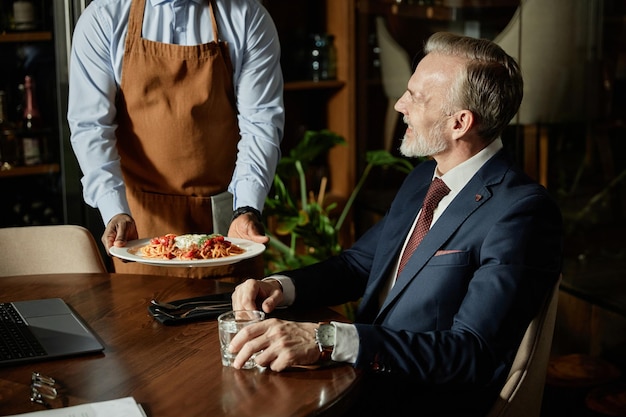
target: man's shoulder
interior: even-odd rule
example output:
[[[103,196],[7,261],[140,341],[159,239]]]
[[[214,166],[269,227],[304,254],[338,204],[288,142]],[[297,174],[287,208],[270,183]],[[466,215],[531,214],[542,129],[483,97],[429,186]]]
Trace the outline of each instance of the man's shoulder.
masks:
[[[266,10],[262,3],[258,0],[216,0],[216,5],[219,10],[225,8],[233,10],[253,11],[262,10]]]
[[[103,23],[103,18],[112,22],[126,21],[128,19],[128,15],[132,1],[133,0],[92,0],[81,14],[80,20],[94,19],[98,22]]]
[[[91,7],[92,8],[119,9],[129,9],[132,2],[132,0],[92,0],[88,5],[86,10]]]

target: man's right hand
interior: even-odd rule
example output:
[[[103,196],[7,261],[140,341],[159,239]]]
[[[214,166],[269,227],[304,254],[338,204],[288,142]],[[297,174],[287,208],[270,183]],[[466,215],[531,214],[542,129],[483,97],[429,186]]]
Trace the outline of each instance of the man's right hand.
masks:
[[[138,239],[138,234],[134,220],[130,215],[123,213],[114,216],[107,225],[101,239],[102,242],[107,251],[107,253],[112,246],[123,247],[129,241]]]
[[[233,310],[256,310],[261,309],[266,313],[270,313],[283,301],[283,294],[281,285],[277,280],[271,279],[262,281],[254,279],[249,279],[236,287],[232,295],[232,304]]]

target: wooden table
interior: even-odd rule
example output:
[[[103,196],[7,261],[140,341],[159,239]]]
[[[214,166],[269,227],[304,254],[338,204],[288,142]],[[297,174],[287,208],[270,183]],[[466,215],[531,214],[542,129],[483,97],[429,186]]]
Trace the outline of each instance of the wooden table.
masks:
[[[44,298],[60,297],[78,312],[102,340],[105,347],[104,353],[0,368],[0,416],[42,410],[42,406],[29,403],[29,388],[31,372],[36,371],[54,378],[62,385],[67,406],[131,396],[142,405],[150,417],[207,416],[285,416],[338,415],[347,405],[359,382],[359,372],[349,365],[313,370],[296,370],[277,373],[267,370],[237,370],[221,366],[216,320],[173,326],[162,325],[149,315],[147,308],[152,298],[166,301],[232,291],[232,284],[211,280],[199,280],[141,275],[105,274],[52,274],[0,278],[0,302]],[[329,308],[314,311],[280,312],[289,318],[315,321],[340,318]]]

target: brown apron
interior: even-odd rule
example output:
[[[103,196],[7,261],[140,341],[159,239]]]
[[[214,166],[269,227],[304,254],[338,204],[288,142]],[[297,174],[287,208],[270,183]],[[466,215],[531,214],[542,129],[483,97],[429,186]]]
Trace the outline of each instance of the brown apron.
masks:
[[[166,234],[209,233],[213,230],[212,220],[211,197],[226,190],[234,171],[239,133],[232,75],[233,71],[227,44],[219,41],[214,0],[208,0],[212,22],[214,42],[189,46],[161,43],[141,38],[142,34],[145,0],[132,0],[123,61],[121,87],[118,106],[117,148],[119,152],[131,213],[136,222],[139,238],[147,238]],[[144,273],[198,278],[209,277],[214,278],[263,274],[263,263],[260,257],[228,266],[205,268],[181,268],[150,266],[137,263],[125,263],[114,257],[114,271],[126,273]]]

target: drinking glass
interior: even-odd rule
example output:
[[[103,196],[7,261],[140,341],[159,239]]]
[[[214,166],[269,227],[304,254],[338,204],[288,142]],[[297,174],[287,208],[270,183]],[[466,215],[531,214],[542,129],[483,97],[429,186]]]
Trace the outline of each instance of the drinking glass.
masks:
[[[241,329],[251,324],[261,322],[265,317],[265,312],[254,310],[236,310],[223,313],[218,318],[218,324],[222,362],[223,366],[231,366],[238,352],[231,352],[229,349],[230,342]],[[244,369],[250,369],[256,366],[254,355],[241,367]]]

